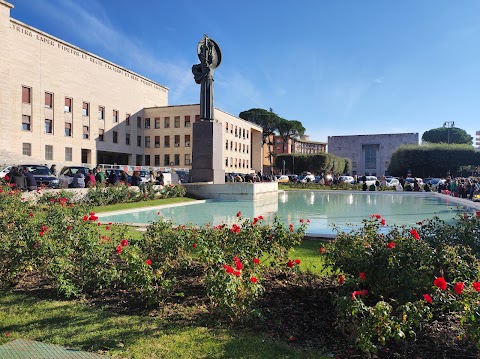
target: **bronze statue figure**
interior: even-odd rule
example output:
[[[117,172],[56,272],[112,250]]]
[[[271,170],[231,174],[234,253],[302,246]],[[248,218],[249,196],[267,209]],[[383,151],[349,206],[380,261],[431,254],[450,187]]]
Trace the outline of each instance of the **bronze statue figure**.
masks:
[[[214,82],[213,75],[214,69],[220,65],[221,61],[221,52],[219,46],[211,39],[206,34],[203,39],[199,41],[197,48],[197,53],[201,63],[192,66],[192,71],[196,84],[201,84],[200,101],[200,119],[203,121],[213,121],[214,117],[213,80]]]

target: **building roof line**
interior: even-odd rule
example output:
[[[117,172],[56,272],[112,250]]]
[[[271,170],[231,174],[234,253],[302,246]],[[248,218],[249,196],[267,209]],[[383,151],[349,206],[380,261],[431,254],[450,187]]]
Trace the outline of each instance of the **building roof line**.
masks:
[[[11,22],[24,27],[30,30],[38,33],[47,38],[49,38],[64,45],[66,45],[74,49],[87,55],[102,61],[108,64],[140,78],[162,88],[168,91],[169,88],[154,81],[144,76],[134,72],[126,68],[116,64],[97,55],[83,49],[66,41],[65,41],[45,32],[36,28],[26,24],[16,19],[11,17],[9,22]]]

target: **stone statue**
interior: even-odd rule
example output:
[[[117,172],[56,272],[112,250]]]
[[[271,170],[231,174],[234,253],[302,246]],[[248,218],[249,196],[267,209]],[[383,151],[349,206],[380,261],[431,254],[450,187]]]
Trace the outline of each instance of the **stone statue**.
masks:
[[[192,71],[196,84],[201,84],[200,101],[200,119],[203,121],[213,121],[214,117],[213,80],[214,82],[213,75],[214,69],[218,67],[221,62],[221,52],[219,46],[205,34],[204,38],[198,42],[197,53],[201,63],[192,66]]]

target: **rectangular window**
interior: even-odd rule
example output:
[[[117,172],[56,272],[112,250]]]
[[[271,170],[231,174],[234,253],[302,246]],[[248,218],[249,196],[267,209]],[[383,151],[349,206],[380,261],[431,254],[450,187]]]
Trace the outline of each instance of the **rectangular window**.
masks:
[[[89,103],[85,102],[83,102],[82,112],[82,116],[87,116],[88,118],[89,114]]]
[[[230,141],[230,151],[233,151],[233,141]]]
[[[174,164],[175,166],[179,166],[180,164],[180,156],[179,154],[175,154],[174,157]]]
[[[155,136],[154,139],[154,146],[155,148],[159,148],[160,146],[160,136]]]
[[[22,103],[26,103],[30,104],[31,102],[31,88],[23,86],[22,87]]]
[[[98,119],[100,120],[104,120],[105,118],[105,108],[103,106],[99,106],[98,115]]]
[[[180,116],[175,116],[174,121],[174,127],[176,128],[180,128]]]
[[[191,164],[190,155],[191,154],[185,154],[184,160],[184,164],[186,165],[190,165]]]
[[[142,120],[141,122],[141,117],[137,117],[137,128],[141,128],[141,124]]]
[[[67,97],[65,99],[65,103],[64,112],[67,113],[71,113],[72,111],[72,99]]]
[[[229,142],[230,141],[226,140],[226,150],[228,150],[228,146]]]
[[[235,126],[235,137],[237,137],[238,136],[237,131],[237,126]]]
[[[27,115],[22,115],[22,130],[27,131],[31,131],[31,117]]]
[[[235,151],[237,151],[237,142],[235,142]]]
[[[185,147],[190,147],[190,135],[185,135]]]
[[[72,161],[72,156],[73,158],[72,153],[73,155],[72,149],[71,147],[65,147],[65,161]]]
[[[245,127],[243,130],[243,139],[245,139]]]
[[[113,136],[113,143],[118,143],[118,132],[116,131],[114,131],[112,132]]]
[[[140,147],[142,146],[142,136],[137,136],[137,146]]]
[[[45,133],[48,134],[53,134],[53,121],[49,119],[45,119]]]
[[[170,166],[170,156],[169,154],[165,154],[164,157],[164,166]]]
[[[225,130],[226,128],[226,133],[228,133],[229,125],[227,121],[226,123],[226,127]]]
[[[160,155],[155,155],[154,158],[154,166],[160,166]]]
[[[185,127],[190,127],[190,116],[185,116],[184,128]]]
[[[175,135],[174,138],[174,145],[175,147],[179,147],[180,145],[180,135]]]
[[[45,160],[53,160],[53,146],[49,145],[45,145]]]
[[[130,126],[130,114],[126,114],[125,124],[126,126]]]
[[[363,145],[364,152],[365,170],[375,170],[376,168],[376,157],[377,145],[373,144],[374,145]]]
[[[246,148],[246,152],[248,155],[249,151],[249,145],[247,145]]]
[[[22,146],[22,154],[26,156],[31,156],[31,143],[23,143]]]
[[[130,145],[130,134],[128,133],[126,133],[126,136],[125,141],[126,145]]]
[[[112,115],[112,117],[113,123],[117,123],[119,118],[118,115],[118,110],[113,110]]]
[[[151,159],[150,155],[145,155],[145,161],[144,165],[146,166],[150,166],[150,163]]]
[[[164,136],[164,147],[170,147],[170,136]]]
[[[199,122],[200,120],[200,115],[195,115],[195,122]]]
[[[104,129],[99,129],[99,132],[98,139],[101,143],[102,142],[104,141]],[[114,138],[115,140],[115,136],[114,134]]]
[[[169,128],[170,126],[170,119],[169,117],[165,117],[164,120],[164,128]]]
[[[246,137],[248,140],[249,136],[249,132],[247,129],[246,133]]]
[[[160,118],[156,117],[154,120],[154,123],[155,129],[160,129]]]
[[[150,136],[145,136],[145,141],[144,139],[145,143],[145,147],[147,148],[150,148]]]
[[[242,145],[243,151],[241,152],[245,153],[245,144]]]
[[[45,108],[53,108],[53,94],[51,93],[45,92]]]
[[[89,127],[87,126],[83,126],[83,139],[88,139],[89,137]]]
[[[225,167],[228,167],[228,157],[226,157],[225,160]]]
[[[146,129],[150,129],[150,118],[145,118],[145,124],[144,128]]]
[[[234,158],[230,157],[230,167],[233,167],[233,159]]]
[[[136,155],[136,165],[138,166],[142,166],[143,156],[141,155]]]
[[[71,137],[72,135],[72,124],[68,122],[65,122],[65,136],[67,137]]]

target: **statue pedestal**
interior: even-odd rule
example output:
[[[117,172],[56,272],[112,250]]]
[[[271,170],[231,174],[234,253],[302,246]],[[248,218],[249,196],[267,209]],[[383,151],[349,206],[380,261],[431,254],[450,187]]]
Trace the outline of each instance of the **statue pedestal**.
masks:
[[[225,172],[223,166],[223,128],[222,124],[216,122],[206,121],[201,121],[193,123],[192,164],[192,168],[190,172],[190,181],[195,183],[200,182],[212,182],[215,184],[225,184]]]

